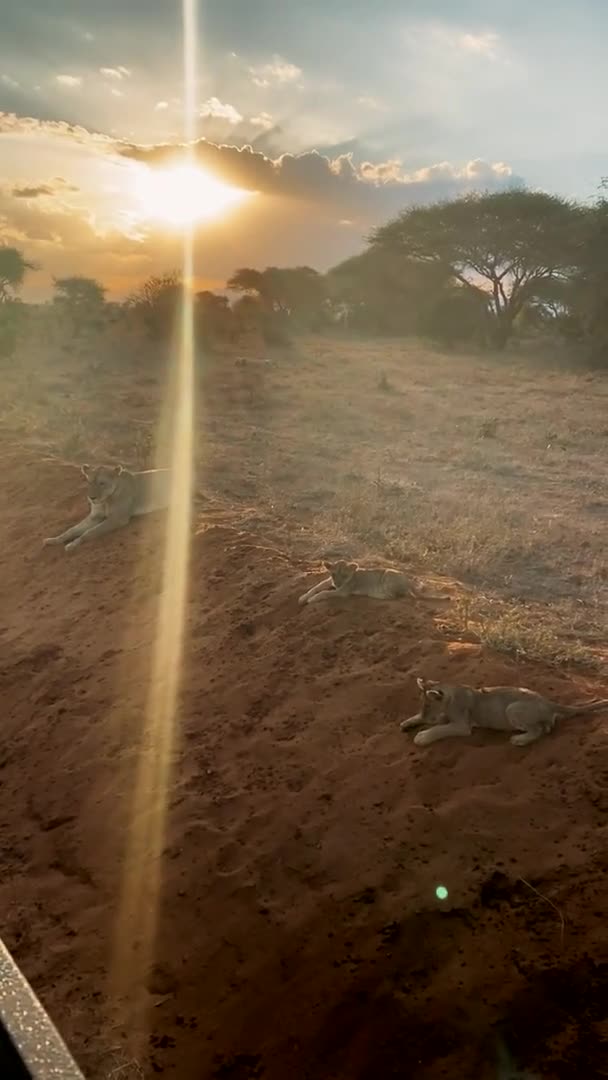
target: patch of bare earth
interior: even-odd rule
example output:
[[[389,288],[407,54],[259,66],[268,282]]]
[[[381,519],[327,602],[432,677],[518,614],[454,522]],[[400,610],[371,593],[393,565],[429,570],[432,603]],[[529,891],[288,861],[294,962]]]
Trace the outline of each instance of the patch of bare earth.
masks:
[[[167,380],[152,361],[29,352],[4,376],[0,423],[4,469],[1,487],[0,682],[4,710],[0,748],[0,906],[3,936],[92,1080],[114,1076],[364,1080],[509,1077],[505,1054],[544,1080],[607,1076],[608,956],[605,927],[608,752],[606,716],[564,720],[555,735],[524,750],[485,734],[420,750],[399,731],[399,720],[417,709],[416,674],[477,684],[516,682],[565,701],[606,694],[606,464],[608,383],[599,377],[546,370],[518,358],[445,357],[415,346],[311,340],[265,364],[236,365],[230,355],[201,360],[197,393],[197,488],[178,742],[162,866],[163,898],[155,964],[146,985],[131,988],[149,1007],[150,1024],[135,1058],[108,983],[136,763],[139,757],[160,578],[163,518],[145,520],[71,556],[39,546],[42,538],[78,515],[83,500],[76,464],[99,457],[145,468],[162,456]],[[451,592],[448,609],[426,603],[357,601],[325,612],[296,605],[329,553],[393,563]]]

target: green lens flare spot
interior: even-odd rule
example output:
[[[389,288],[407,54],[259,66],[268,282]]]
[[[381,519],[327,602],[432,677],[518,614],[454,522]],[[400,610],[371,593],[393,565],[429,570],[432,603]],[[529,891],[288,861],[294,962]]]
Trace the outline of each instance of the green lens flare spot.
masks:
[[[447,899],[448,895],[448,891],[446,887],[442,885],[436,887],[435,893],[437,900],[443,901]]]

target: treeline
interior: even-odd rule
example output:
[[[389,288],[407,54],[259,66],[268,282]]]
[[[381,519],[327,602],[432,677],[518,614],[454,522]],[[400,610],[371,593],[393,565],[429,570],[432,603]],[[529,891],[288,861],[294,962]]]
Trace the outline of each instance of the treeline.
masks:
[[[476,343],[502,349],[517,332],[558,333],[583,345],[594,362],[608,365],[608,200],[602,196],[589,206],[544,193],[518,189],[482,194],[405,209],[397,218],[371,232],[365,250],[322,275],[310,267],[238,269],[225,285],[232,298],[205,290],[195,295],[197,330],[204,343],[235,342],[244,334],[256,330],[268,344],[285,342],[294,334],[333,328],[370,335],[423,335],[447,346]],[[104,287],[93,279],[78,276],[56,280],[51,304],[75,335],[86,333],[107,319],[136,318],[148,336],[161,342],[171,334],[183,287],[178,274],[171,273],[149,279],[120,305],[106,303]],[[18,293],[26,275],[38,269],[13,247],[0,247],[0,353],[9,354],[17,339],[24,306],[18,303]]]

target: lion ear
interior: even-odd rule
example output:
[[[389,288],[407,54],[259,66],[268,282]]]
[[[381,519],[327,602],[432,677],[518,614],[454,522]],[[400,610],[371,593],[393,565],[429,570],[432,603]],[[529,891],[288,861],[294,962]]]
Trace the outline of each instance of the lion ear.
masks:
[[[358,568],[358,564],[354,561],[350,561],[345,564],[348,571],[352,572],[352,573],[356,572]]]
[[[114,471],[116,475],[120,475],[122,474],[124,470],[123,466],[120,464],[116,466],[115,466],[113,471]]]
[[[438,700],[442,699],[444,695],[442,690],[438,686],[436,682],[419,677],[418,676],[417,681],[418,688],[428,697],[434,698]]]
[[[90,465],[84,463],[81,467],[81,474],[88,480],[90,477]]]

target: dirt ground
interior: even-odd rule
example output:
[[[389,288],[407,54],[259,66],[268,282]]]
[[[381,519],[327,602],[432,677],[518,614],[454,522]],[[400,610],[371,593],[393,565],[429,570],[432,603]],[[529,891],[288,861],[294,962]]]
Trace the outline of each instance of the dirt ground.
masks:
[[[564,720],[554,735],[523,750],[488,734],[418,750],[398,722],[418,708],[417,675],[486,685],[514,681],[565,701],[606,694],[605,382],[567,373],[530,373],[528,388],[515,372],[471,361],[405,355],[387,345],[368,375],[364,348],[313,343],[299,358],[209,373],[199,386],[197,478],[184,664],[161,874],[162,902],[154,962],[145,984],[131,991],[149,1010],[137,1051],[131,1049],[109,981],[156,623],[163,521],[156,516],[72,554],[40,547],[41,538],[77,518],[83,502],[76,462],[99,455],[140,467],[151,463],[152,445],[138,434],[158,421],[163,383],[152,375],[98,375],[96,392],[56,367],[40,371],[35,395],[16,374],[2,413],[0,628],[0,906],[3,936],[89,1077],[263,1080],[507,1079],[518,1074],[552,1079],[608,1077],[608,937],[605,918],[608,873],[608,717]],[[328,612],[298,607],[296,597],[319,577],[324,552],[390,559],[451,591],[450,613],[417,601],[382,603],[361,599]],[[557,425],[567,445],[558,463],[548,437]],[[496,436],[478,429],[500,410]],[[550,636],[532,632],[544,617]],[[376,386],[381,367],[390,390]]]

